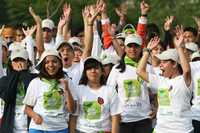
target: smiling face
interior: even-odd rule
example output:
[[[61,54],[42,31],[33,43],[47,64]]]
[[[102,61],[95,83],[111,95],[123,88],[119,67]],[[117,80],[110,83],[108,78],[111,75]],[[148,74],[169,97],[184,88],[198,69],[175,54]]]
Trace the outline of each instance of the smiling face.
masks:
[[[59,52],[61,56],[64,69],[65,68],[67,68],[71,66],[74,58],[74,53],[73,49],[69,46],[68,45],[64,45],[59,48]]]
[[[59,69],[63,69],[61,68],[62,66],[60,61],[56,56],[50,55],[46,57],[44,61],[45,65],[44,66],[45,69],[48,74],[48,75],[53,76],[54,76],[58,73]]]
[[[134,44],[129,44],[126,46],[125,47],[125,51],[127,56],[132,59],[135,60],[139,60],[141,55],[142,49],[140,46],[140,45],[135,44],[133,43]]]

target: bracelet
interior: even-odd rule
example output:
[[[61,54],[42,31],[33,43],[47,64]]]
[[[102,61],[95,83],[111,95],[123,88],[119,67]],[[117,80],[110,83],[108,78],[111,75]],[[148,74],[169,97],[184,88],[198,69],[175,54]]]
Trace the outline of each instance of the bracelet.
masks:
[[[143,51],[144,52],[148,52],[149,56],[151,54],[152,50],[148,48],[144,48]]]
[[[140,16],[147,17],[147,14],[143,14]]]
[[[93,26],[93,24],[87,24],[87,26]]]

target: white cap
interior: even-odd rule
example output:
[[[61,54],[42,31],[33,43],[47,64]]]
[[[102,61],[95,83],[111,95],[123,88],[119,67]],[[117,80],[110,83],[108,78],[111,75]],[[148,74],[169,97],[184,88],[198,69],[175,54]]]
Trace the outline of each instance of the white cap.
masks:
[[[177,52],[176,49],[166,49],[168,50],[164,51],[160,54],[156,55],[157,58],[161,60],[172,60],[178,63],[179,63],[179,57]]]
[[[200,58],[200,54],[199,51],[194,52],[191,56],[191,60],[194,60],[196,58]]]
[[[185,48],[189,50],[194,52],[197,51],[198,51],[198,45],[196,43],[190,42],[185,44]]]
[[[19,49],[26,49],[26,48],[25,44],[21,42],[22,43],[18,42],[14,42],[12,43],[11,43],[8,50],[11,51]]]
[[[53,30],[53,29],[55,26],[53,21],[49,19],[44,19],[42,22],[42,28],[47,28],[51,30]]]
[[[42,54],[40,58],[40,60],[36,66],[36,69],[39,70],[41,69],[42,63],[42,62],[46,57],[51,55],[54,56],[58,57],[60,60],[61,58],[59,55],[58,51],[54,49],[48,49],[46,50],[42,53]]]
[[[124,42],[125,46],[126,46],[131,43],[136,43],[134,44],[142,45],[142,39],[139,35],[133,34],[129,34],[131,35],[126,36],[125,40],[125,44]]]
[[[84,61],[84,63],[88,60],[92,59],[96,60],[100,63],[101,63],[101,59],[99,57],[95,56],[91,56],[87,57]]]
[[[81,46],[81,42],[79,38],[77,37],[71,37],[68,41],[72,46],[74,42],[75,43],[76,43],[80,46]]]
[[[10,54],[11,61],[15,59],[16,58],[21,58],[25,60],[27,60],[29,58],[27,50],[23,49],[17,49],[12,51],[11,52],[11,56]]]
[[[102,53],[101,56],[101,61],[103,65],[105,65],[110,64],[110,63],[115,65],[116,64],[117,64],[120,58],[116,55],[112,54]]]
[[[74,46],[70,43],[66,41],[62,40],[64,41],[60,41],[56,46],[57,51],[58,50],[62,44],[68,45],[70,47],[74,50]]]

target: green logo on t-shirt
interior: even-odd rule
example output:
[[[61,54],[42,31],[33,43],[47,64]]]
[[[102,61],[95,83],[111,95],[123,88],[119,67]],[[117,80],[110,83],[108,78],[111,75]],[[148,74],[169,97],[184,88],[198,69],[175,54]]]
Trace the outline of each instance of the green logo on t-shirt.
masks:
[[[101,115],[101,105],[96,101],[85,101],[83,104],[83,108],[85,116],[85,119],[91,120],[95,120],[100,119]]]
[[[17,88],[16,102],[17,107],[18,106],[22,106],[24,104],[22,102],[25,96],[25,92],[24,83],[21,81],[19,81]]]
[[[136,79],[138,80],[124,80],[125,95],[127,98],[133,97],[137,97],[141,95],[141,86],[142,80],[140,79]]]
[[[198,83],[197,86],[197,96],[200,96],[200,79],[198,79],[197,82]]]
[[[158,89],[158,99],[159,105],[164,106],[169,106],[170,104],[169,91],[168,89],[165,89],[161,88],[163,89]]]

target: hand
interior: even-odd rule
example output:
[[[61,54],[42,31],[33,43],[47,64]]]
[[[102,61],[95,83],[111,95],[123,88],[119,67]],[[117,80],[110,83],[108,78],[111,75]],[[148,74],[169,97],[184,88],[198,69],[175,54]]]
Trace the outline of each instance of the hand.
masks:
[[[28,69],[27,62],[16,62],[12,61],[12,66],[13,70],[18,71],[27,70]]]
[[[200,30],[200,17],[193,17],[197,25],[199,30]]]
[[[148,47],[146,48],[151,50],[158,46],[159,42],[160,42],[160,38],[157,36],[153,38],[149,41],[149,42],[147,46]]]
[[[143,15],[147,15],[148,11],[149,13],[150,8],[149,4],[148,4],[144,1],[143,0],[140,4],[141,14]]]
[[[43,119],[40,115],[36,114],[35,114],[33,118],[32,118],[35,123],[39,125],[42,124],[43,120]]]
[[[181,26],[177,25],[179,26],[176,26],[175,31],[176,36],[174,38],[174,43],[176,48],[181,47],[182,47],[184,38],[184,32],[182,24]]]
[[[0,27],[0,36],[1,36],[4,29],[5,25],[2,25],[1,29]]]
[[[40,16],[36,15],[32,7],[29,7],[29,12],[32,16],[34,19],[36,23],[36,24],[40,24],[42,20],[41,20]]]
[[[22,30],[26,37],[27,36],[33,36],[31,35],[35,32],[36,28],[36,25],[35,25],[31,27],[26,28],[28,29],[26,31],[23,27]]]
[[[98,6],[102,6],[101,14],[102,13],[106,13],[107,11],[107,5],[105,1],[106,0],[98,0],[96,4],[97,8]]]
[[[151,119],[157,118],[156,117],[157,111],[151,111],[149,115]]]
[[[175,17],[173,16],[169,16],[165,19],[164,28],[165,32],[166,31],[170,30],[172,23]]]
[[[61,28],[62,29],[66,23],[66,19],[64,15],[61,17],[60,18],[58,25],[58,29]]]
[[[64,86],[65,90],[66,91],[70,90],[68,88],[68,81],[66,79],[62,78],[58,80],[60,81],[60,83]]]
[[[72,12],[70,4],[65,3],[63,7],[63,15],[64,17],[66,22],[70,20],[71,14],[71,10]]]
[[[116,14],[121,18],[119,19],[124,19],[127,14],[127,8],[123,7],[124,8],[120,7],[119,8],[115,8],[115,9]]]

